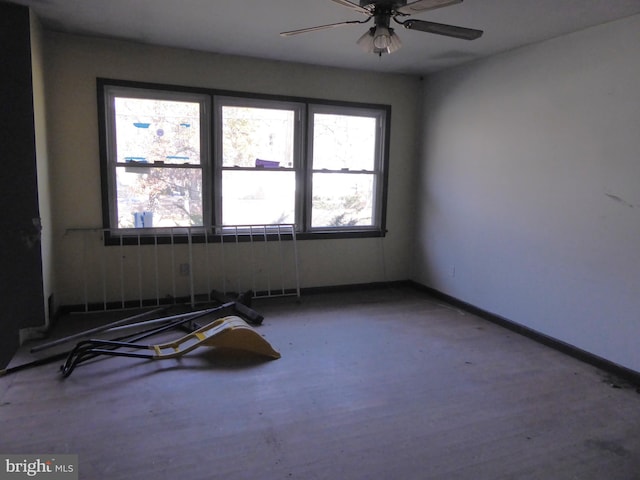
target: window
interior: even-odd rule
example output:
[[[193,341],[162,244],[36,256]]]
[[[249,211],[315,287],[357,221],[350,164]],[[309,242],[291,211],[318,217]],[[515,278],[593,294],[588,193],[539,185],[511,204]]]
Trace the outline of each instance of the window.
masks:
[[[161,234],[167,227],[190,227],[215,234],[214,226],[295,224],[299,237],[308,238],[324,235],[363,236],[384,235],[384,211],[390,106],[384,106],[242,94],[98,79],[104,222],[114,235],[143,236],[148,233]]]
[[[382,194],[382,166],[384,111],[328,106],[311,106],[311,120],[309,124],[309,150],[308,155],[311,160],[310,176],[311,208],[310,230],[322,229],[370,229],[380,225],[380,210],[377,205]]]
[[[301,139],[300,124],[303,108],[300,104],[239,98],[221,97],[215,99],[217,124],[221,127],[215,131],[219,136],[217,143],[220,174],[215,176],[219,181],[219,196],[217,215],[222,225],[232,225],[298,223],[296,208],[296,175],[300,170],[300,151]]]
[[[209,210],[208,192],[204,185],[204,180],[208,174],[208,122],[205,114],[208,96],[134,90],[114,87],[106,89],[107,111],[106,127],[109,199],[109,227],[118,229],[204,226]]]

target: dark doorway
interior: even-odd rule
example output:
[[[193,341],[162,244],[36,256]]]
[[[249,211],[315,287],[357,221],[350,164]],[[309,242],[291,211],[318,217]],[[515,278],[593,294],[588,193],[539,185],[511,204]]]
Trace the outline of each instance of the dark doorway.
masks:
[[[24,327],[43,325],[45,316],[44,307],[37,179],[31,60],[29,8],[5,3],[0,3],[0,63],[3,67],[0,83],[0,153],[1,157],[0,190],[0,326],[0,368],[8,363],[19,345],[19,330]]]

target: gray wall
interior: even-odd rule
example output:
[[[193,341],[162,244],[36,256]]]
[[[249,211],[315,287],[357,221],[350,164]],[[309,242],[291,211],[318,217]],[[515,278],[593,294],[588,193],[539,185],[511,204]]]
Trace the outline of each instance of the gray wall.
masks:
[[[640,371],[640,121],[640,15],[513,51],[430,77],[424,87],[424,123],[420,173],[418,182],[415,279],[454,297],[629,368]]]

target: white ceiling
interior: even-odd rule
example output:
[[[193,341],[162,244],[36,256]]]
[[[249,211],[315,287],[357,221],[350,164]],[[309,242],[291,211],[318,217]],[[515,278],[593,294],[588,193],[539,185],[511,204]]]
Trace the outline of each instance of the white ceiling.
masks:
[[[397,27],[396,31],[402,40],[403,48],[393,54],[380,57],[363,52],[355,43],[371,24],[346,26],[284,38],[278,32],[350,20],[359,20],[367,17],[329,0],[11,0],[15,3],[31,6],[46,28],[58,31],[125,39],[144,43],[271,59],[386,72],[421,74],[432,72],[468,61],[636,14],[640,14],[640,0],[466,0],[462,3],[414,16],[414,18],[484,30],[484,36],[474,41],[460,40]]]

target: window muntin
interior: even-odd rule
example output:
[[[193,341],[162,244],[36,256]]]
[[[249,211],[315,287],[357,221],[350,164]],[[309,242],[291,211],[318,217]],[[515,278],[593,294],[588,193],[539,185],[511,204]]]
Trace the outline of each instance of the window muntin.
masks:
[[[145,235],[152,228],[184,226],[209,228],[213,225],[230,225],[295,223],[300,238],[311,238],[318,233],[365,236],[384,234],[384,206],[390,107],[235,94],[218,95],[216,91],[98,79],[98,83],[104,105],[101,127],[105,215],[105,226],[126,235]]]
[[[207,189],[203,186],[208,165],[208,123],[205,113],[208,100],[207,96],[122,87],[106,87],[105,97],[107,117],[105,126],[108,140],[107,155],[109,187],[109,215],[111,226],[119,229],[205,226],[209,209]]]

